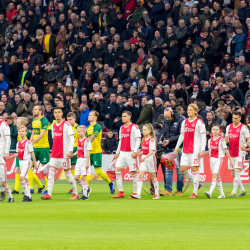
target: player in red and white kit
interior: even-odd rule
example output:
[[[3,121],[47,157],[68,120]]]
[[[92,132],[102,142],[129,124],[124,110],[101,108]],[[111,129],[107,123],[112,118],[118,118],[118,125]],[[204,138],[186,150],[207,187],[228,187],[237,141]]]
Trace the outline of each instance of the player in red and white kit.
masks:
[[[137,125],[131,123],[131,119],[132,115],[130,111],[124,111],[122,115],[122,122],[125,124],[120,128],[119,137],[119,142],[117,150],[115,156],[117,158],[116,169],[116,181],[119,191],[117,195],[113,196],[113,198],[123,198],[125,195],[123,191],[122,178],[122,169],[129,167],[129,171],[131,172],[133,180],[133,194],[131,195],[136,195],[137,193],[138,173],[137,175],[138,167],[138,163],[137,154],[140,146],[141,140],[141,133]],[[132,199],[132,196],[128,197]]]
[[[244,162],[246,148],[249,143],[249,131],[247,127],[239,121],[241,121],[241,113],[239,112],[234,112],[233,115],[233,123],[227,126],[226,131],[225,139],[226,143],[229,143],[229,153],[232,159],[233,164],[233,168],[228,163],[228,167],[231,172],[231,175],[234,177],[233,190],[230,195],[230,197],[236,197],[236,193],[239,186],[240,188],[240,193],[237,197],[245,196],[246,192],[242,184],[240,177],[240,171],[242,170]]]
[[[227,149],[227,146],[225,141],[220,135],[220,128],[218,124],[213,124],[212,127],[212,131],[211,129],[212,135],[210,140],[209,138],[208,145],[209,151],[206,152],[207,155],[210,155],[210,166],[212,174],[212,181],[211,186],[209,191],[205,191],[205,195],[209,198],[213,197],[212,196],[212,193],[217,183],[218,186],[220,191],[220,195],[216,198],[225,198],[225,195],[223,191],[221,178],[220,175],[220,170],[222,166],[224,156],[227,155],[230,162],[230,165],[233,166],[233,163],[229,153]]]
[[[66,176],[68,179],[72,189],[73,189],[73,196],[70,198],[71,200],[78,199],[78,195],[75,181],[71,171],[70,159],[73,157],[74,139],[73,129],[69,123],[62,119],[63,113],[61,108],[57,107],[54,110],[54,114],[56,121],[52,126],[52,136],[53,140],[52,155],[51,155],[49,172],[48,181],[48,194],[40,197],[45,200],[51,200],[52,191],[54,183],[54,179],[57,168],[63,168]]]
[[[199,168],[200,164],[200,157],[203,157],[205,155],[206,137],[206,131],[204,123],[200,119],[196,117],[198,113],[198,108],[196,104],[190,104],[188,107],[188,114],[189,118],[185,119],[182,123],[181,129],[181,133],[174,151],[174,153],[177,157],[178,152],[177,151],[183,141],[183,147],[180,165],[180,170],[188,180],[192,183],[194,187],[193,194],[188,198],[197,198],[198,190],[200,186],[199,182],[200,182]],[[188,170],[188,166],[192,166],[193,170],[193,176]]]
[[[7,123],[3,120],[0,119],[0,144],[3,146],[4,150],[4,157],[6,160],[9,156],[9,152],[11,143],[10,136],[10,128]],[[4,200],[6,196],[6,192],[4,187],[3,187],[1,183],[0,184],[0,190],[1,194],[0,201],[2,201]]]
[[[74,154],[74,156],[77,155],[78,157],[77,162],[76,160],[75,175],[74,177],[77,182],[82,188],[83,192],[83,196],[78,200],[88,200],[89,193],[91,192],[91,188],[88,187],[86,177],[90,175],[90,152],[92,149],[91,142],[86,136],[87,129],[85,126],[81,125],[77,128],[79,138],[77,140],[77,150]],[[81,175],[82,179],[79,179]]]

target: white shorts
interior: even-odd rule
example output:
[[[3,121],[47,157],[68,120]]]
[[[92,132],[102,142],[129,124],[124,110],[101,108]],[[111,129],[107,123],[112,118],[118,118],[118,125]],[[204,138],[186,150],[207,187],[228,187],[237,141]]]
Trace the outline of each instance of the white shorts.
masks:
[[[130,173],[132,171],[138,171],[138,157],[135,159],[133,159],[131,155],[134,152],[127,152],[121,151],[118,158],[116,163],[116,167],[119,168],[126,169],[128,165]]]
[[[24,177],[25,179],[28,178],[28,173],[31,167],[31,160],[19,160],[20,172],[21,172],[20,176]]]
[[[221,166],[222,168],[223,158],[218,158],[210,157],[210,166],[212,174],[216,174],[215,173],[219,174],[220,172]]]
[[[139,170],[140,170],[152,173],[156,173],[157,171],[157,166],[156,159],[155,155],[151,155],[150,157],[145,160],[146,161],[141,162],[141,164],[139,168]],[[143,155],[142,157],[144,157]]]
[[[244,156],[240,156],[242,157],[231,157],[234,167],[233,168],[230,166],[230,162],[228,159],[228,168],[229,170],[240,169],[242,170],[243,169],[244,161]]]
[[[51,158],[49,163],[50,165],[55,167],[56,168],[71,169],[70,159],[68,158]]]
[[[7,168],[6,164],[0,164],[0,182],[6,182],[7,180]]]
[[[187,167],[194,166],[200,166],[200,156],[197,154],[199,153],[191,154],[182,153],[180,164],[182,166],[189,166]]]
[[[89,163],[89,167],[87,170],[86,168],[87,158],[78,158],[76,163],[75,170],[75,175],[81,176],[85,175],[89,176],[90,175],[90,160]]]

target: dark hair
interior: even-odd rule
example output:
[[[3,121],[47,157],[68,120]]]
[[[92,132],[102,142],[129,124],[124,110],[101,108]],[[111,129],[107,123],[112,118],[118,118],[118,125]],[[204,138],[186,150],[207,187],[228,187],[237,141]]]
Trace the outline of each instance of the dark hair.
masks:
[[[237,111],[233,112],[233,115],[236,115],[242,117],[242,116],[241,112]]]
[[[63,112],[62,108],[57,106],[54,108],[54,112],[56,110],[61,110]]]
[[[212,123],[212,128],[216,126],[220,128],[220,125],[216,123],[214,123],[213,125]]]
[[[122,114],[126,113],[127,114],[131,117],[132,117],[132,113],[129,111],[124,111]]]

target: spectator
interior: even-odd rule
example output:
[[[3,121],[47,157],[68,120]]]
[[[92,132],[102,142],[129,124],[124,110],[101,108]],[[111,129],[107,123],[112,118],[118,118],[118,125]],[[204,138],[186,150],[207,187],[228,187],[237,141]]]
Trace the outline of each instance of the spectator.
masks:
[[[32,115],[32,113],[33,105],[31,101],[31,97],[30,94],[26,93],[25,92],[24,99],[23,103],[19,103],[16,110],[16,113],[18,117],[27,117],[27,115]]]
[[[137,123],[140,127],[141,132],[144,124],[152,123],[153,115],[153,113],[152,100],[148,100],[150,99],[146,96],[144,97],[143,97],[141,101],[142,109],[140,116],[136,123],[136,125]]]
[[[244,56],[240,56],[239,59],[239,64],[236,68],[236,74],[238,71],[242,72],[243,76],[242,76],[244,80],[248,74],[249,76],[250,74],[250,66],[247,64],[246,64]]]
[[[82,103],[80,106],[81,115],[80,118],[80,125],[85,125],[86,127],[89,126],[88,118],[90,111],[90,109],[89,109],[87,104],[86,103]]]
[[[229,84],[231,90],[231,94],[235,100],[239,102],[241,106],[243,105],[244,101],[244,96],[241,90],[242,89],[240,89],[236,86],[236,82],[232,80],[231,81],[230,79]]]
[[[7,114],[12,114],[13,112],[13,107],[7,100],[7,95],[6,94],[2,94],[1,96],[1,100],[5,105],[5,110],[9,113]]]
[[[16,150],[17,138],[18,134],[17,127],[18,126],[14,125],[14,120],[12,116],[8,116],[7,119],[7,123],[10,128],[10,135],[11,141],[10,150]]]
[[[139,118],[140,114],[140,112],[139,108],[135,107],[133,98],[131,97],[129,97],[127,101],[128,102],[124,104],[122,108],[121,113],[123,113],[125,111],[130,111],[132,115],[131,119],[132,123],[136,124],[136,122]]]
[[[29,68],[29,64],[28,63],[24,63],[23,66],[23,70],[21,70],[18,76],[17,80],[17,84],[16,86],[24,85],[24,82],[27,80],[31,82],[32,80],[32,72]]]
[[[106,154],[111,154],[116,151],[118,145],[118,141],[114,134],[112,130],[109,129],[107,133],[107,135],[104,141],[103,147],[103,151],[104,150]]]
[[[8,88],[8,83],[4,78],[4,74],[0,73],[0,92],[1,94],[3,90],[6,90],[7,92]]]
[[[215,122],[213,119],[213,115],[212,112],[208,111],[210,112],[207,112],[206,119],[207,117],[207,122],[205,123],[206,131],[207,143],[208,141],[211,137],[210,137],[212,126]]]
[[[152,123],[155,128],[156,123],[158,123],[158,117],[163,114],[164,114],[164,108],[163,103],[161,98],[157,97],[156,99],[155,97],[155,102],[153,116]]]

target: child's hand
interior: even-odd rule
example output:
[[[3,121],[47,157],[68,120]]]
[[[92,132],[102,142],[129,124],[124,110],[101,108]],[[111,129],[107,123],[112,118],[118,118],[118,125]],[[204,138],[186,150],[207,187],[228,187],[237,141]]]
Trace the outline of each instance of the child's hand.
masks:
[[[233,169],[234,166],[232,160],[230,161],[230,165]]]
[[[142,157],[140,161],[140,162],[144,162],[145,160],[146,159]]]
[[[88,169],[89,167],[89,163],[87,163],[85,168]]]

